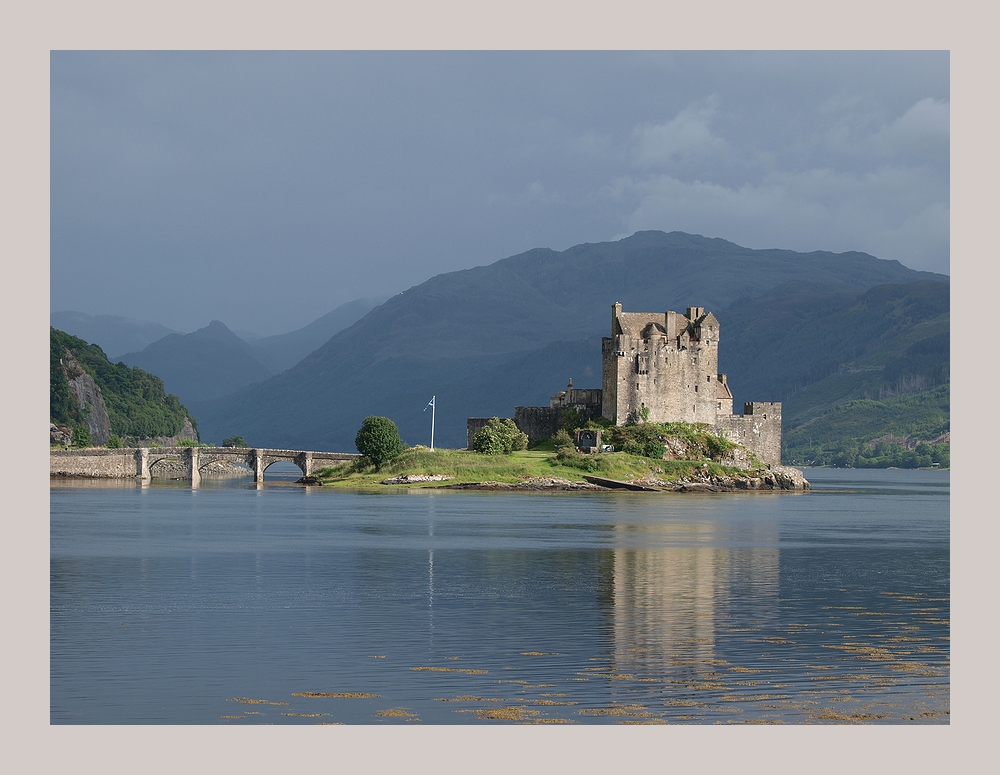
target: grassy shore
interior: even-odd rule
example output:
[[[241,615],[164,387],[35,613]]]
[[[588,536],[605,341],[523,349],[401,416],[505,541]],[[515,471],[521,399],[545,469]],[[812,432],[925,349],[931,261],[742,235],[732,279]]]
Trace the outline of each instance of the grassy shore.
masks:
[[[609,453],[586,455],[565,450],[558,453],[541,450],[518,451],[508,455],[483,455],[472,451],[443,449],[431,450],[419,447],[407,450],[394,460],[378,470],[361,460],[322,469],[315,474],[326,485],[346,487],[380,486],[384,479],[406,475],[443,475],[451,477],[446,484],[490,481],[514,484],[536,478],[559,478],[581,483],[586,474],[621,480],[637,479],[651,473],[667,480],[690,476],[697,472],[734,476],[745,476],[747,472],[725,467],[711,461],[697,460],[657,460],[621,453]],[[408,484],[412,487],[440,487],[442,481]]]

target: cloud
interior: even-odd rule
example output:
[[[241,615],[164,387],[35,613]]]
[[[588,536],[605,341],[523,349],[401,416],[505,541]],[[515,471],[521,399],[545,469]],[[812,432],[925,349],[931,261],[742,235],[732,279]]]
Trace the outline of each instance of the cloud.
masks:
[[[948,102],[925,98],[916,103],[901,117],[872,136],[870,142],[878,151],[890,155],[915,155],[927,160],[947,160],[950,152],[950,106]]]
[[[797,250],[865,251],[884,259],[895,259],[913,268],[947,272],[949,261],[949,205],[945,198],[935,198],[933,192],[940,191],[932,171],[920,168],[884,166],[873,172],[861,174],[824,169],[767,173],[759,183],[734,187],[698,180],[687,182],[665,174],[639,180],[620,178],[606,192],[636,203],[626,222],[629,232],[649,229],[678,230],[722,237],[752,248],[781,248]]]
[[[711,155],[726,150],[726,141],[712,133],[710,124],[716,112],[718,100],[713,96],[699,103],[693,104],[682,110],[670,121],[664,124],[642,125],[636,128],[635,135],[634,160],[640,167],[659,167],[671,164],[682,159]]]
[[[838,106],[842,111],[831,120],[831,125],[819,136],[810,151],[814,153],[830,152],[841,157],[845,164],[848,158],[885,161],[889,159],[899,160],[908,159],[911,163],[948,165],[950,150],[950,105],[948,101],[926,97],[914,103],[900,115],[890,120],[878,113],[877,107],[867,104],[823,105],[824,114],[832,114]]]

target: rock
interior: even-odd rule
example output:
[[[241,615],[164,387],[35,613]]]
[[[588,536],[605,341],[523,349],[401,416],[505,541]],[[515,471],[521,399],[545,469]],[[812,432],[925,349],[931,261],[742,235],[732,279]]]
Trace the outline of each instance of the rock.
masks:
[[[174,447],[182,440],[198,442],[198,435],[193,426],[190,417],[186,416],[181,431],[174,436],[168,437],[153,437],[145,439],[134,440],[130,440],[130,446],[147,447]]]
[[[666,449],[662,458],[666,460],[684,459],[689,450],[686,442],[678,437],[670,436],[665,436],[660,438]]]
[[[66,349],[60,361],[64,375],[81,414],[85,419],[85,423],[90,436],[91,444],[102,447],[112,435],[109,417],[100,389],[92,377],[82,367],[70,351]]]
[[[299,484],[309,485],[322,486],[323,482],[315,476],[310,475],[308,476],[304,476],[295,481]]]
[[[782,466],[772,466],[771,470],[774,476],[776,486],[781,489],[792,490],[809,490],[811,487],[810,483],[805,479],[802,471],[794,467]]]
[[[54,445],[69,446],[72,442],[72,427],[50,423],[50,445]]]
[[[442,475],[437,474],[427,475],[410,474],[382,480],[381,484],[388,485],[407,484],[432,481],[444,481],[452,479],[452,476]]]
[[[748,451],[743,446],[737,446],[727,451],[719,460],[720,464],[727,467],[748,470],[753,468]]]

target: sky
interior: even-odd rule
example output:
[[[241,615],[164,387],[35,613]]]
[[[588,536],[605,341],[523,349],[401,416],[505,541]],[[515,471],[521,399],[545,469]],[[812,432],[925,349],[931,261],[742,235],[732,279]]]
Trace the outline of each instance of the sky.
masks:
[[[144,52],[58,51],[51,53],[51,310],[130,316],[188,333],[218,318],[233,329],[267,335],[296,330],[351,299],[396,294],[437,274],[490,263],[538,246],[562,250],[577,244],[620,239],[640,230],[682,231],[723,238],[747,247],[864,252],[918,269],[949,273],[950,76],[948,52]]]

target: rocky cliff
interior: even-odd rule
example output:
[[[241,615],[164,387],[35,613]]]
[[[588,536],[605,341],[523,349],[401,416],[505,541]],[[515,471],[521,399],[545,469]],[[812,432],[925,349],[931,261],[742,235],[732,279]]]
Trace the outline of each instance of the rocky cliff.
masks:
[[[91,376],[86,372],[68,349],[64,349],[64,355],[60,360],[67,383],[90,435],[91,443],[96,446],[105,445],[112,434],[110,420],[100,388]]]

